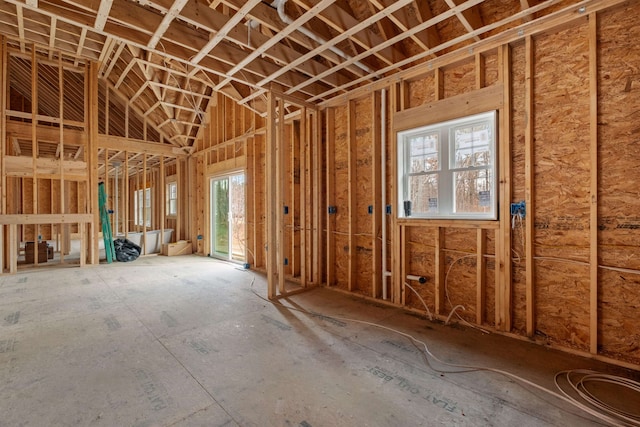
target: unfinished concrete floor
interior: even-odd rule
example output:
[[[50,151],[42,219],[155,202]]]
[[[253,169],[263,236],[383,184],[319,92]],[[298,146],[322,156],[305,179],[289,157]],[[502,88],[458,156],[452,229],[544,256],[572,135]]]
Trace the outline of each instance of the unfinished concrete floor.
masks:
[[[266,287],[263,277],[206,257],[143,257],[134,262],[76,268],[40,269],[0,277],[0,426],[367,426],[495,425],[499,426],[596,425],[595,421],[564,404],[493,373],[438,374],[430,369],[418,347],[399,335],[364,324],[308,315],[266,302],[253,295],[250,286],[255,277],[254,289],[264,296]],[[552,389],[554,372],[570,368],[591,368],[620,372],[616,368],[508,338],[434,323],[394,308],[382,306],[326,289],[315,289],[282,302],[288,305],[328,315],[357,318],[399,329],[426,341],[433,352],[447,361],[506,369]]]

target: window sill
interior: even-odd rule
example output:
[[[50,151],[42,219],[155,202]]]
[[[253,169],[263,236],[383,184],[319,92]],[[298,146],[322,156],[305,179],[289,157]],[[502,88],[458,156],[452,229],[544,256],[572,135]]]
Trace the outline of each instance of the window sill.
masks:
[[[500,224],[500,220],[478,220],[456,219],[451,219],[435,218],[431,219],[423,218],[398,218],[397,225],[408,226],[421,226],[438,227],[461,228],[484,229],[498,229]]]

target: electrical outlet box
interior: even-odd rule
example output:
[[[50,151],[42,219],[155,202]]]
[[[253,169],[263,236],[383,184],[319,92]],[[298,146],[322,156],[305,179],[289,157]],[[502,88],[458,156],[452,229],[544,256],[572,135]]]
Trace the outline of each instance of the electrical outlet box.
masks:
[[[510,211],[512,216],[519,216],[523,218],[525,217],[526,211],[525,201],[515,203],[511,203],[510,207]]]

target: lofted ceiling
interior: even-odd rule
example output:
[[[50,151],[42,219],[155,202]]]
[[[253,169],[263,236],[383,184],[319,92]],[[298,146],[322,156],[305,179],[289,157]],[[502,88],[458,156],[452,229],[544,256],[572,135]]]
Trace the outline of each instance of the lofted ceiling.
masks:
[[[39,48],[59,51],[70,59],[99,61],[101,82],[150,123],[166,142],[181,147],[193,145],[204,122],[207,108],[219,91],[261,114],[266,110],[265,92],[272,88],[314,103],[325,101],[355,88],[441,55],[463,48],[505,30],[542,17],[558,9],[581,4],[578,0],[290,0],[261,1],[248,0],[0,0],[0,33],[20,43],[35,43]]]

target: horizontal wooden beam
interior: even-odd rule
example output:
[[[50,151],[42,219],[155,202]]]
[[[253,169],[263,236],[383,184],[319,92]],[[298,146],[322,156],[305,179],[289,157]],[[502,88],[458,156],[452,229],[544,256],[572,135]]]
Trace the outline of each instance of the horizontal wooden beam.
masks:
[[[191,147],[185,147],[185,149],[161,143],[154,143],[128,138],[104,135],[100,135],[98,139],[98,147],[111,150],[124,151],[147,154],[162,155],[169,157],[180,157],[188,155]]]
[[[421,126],[425,126],[444,121],[481,113],[502,108],[504,103],[503,94],[503,84],[497,84],[491,86],[412,108],[395,113],[393,122],[395,131],[405,130]]]
[[[0,216],[0,224],[61,224],[88,223],[92,222],[93,214],[11,214],[9,215],[4,215]]]

